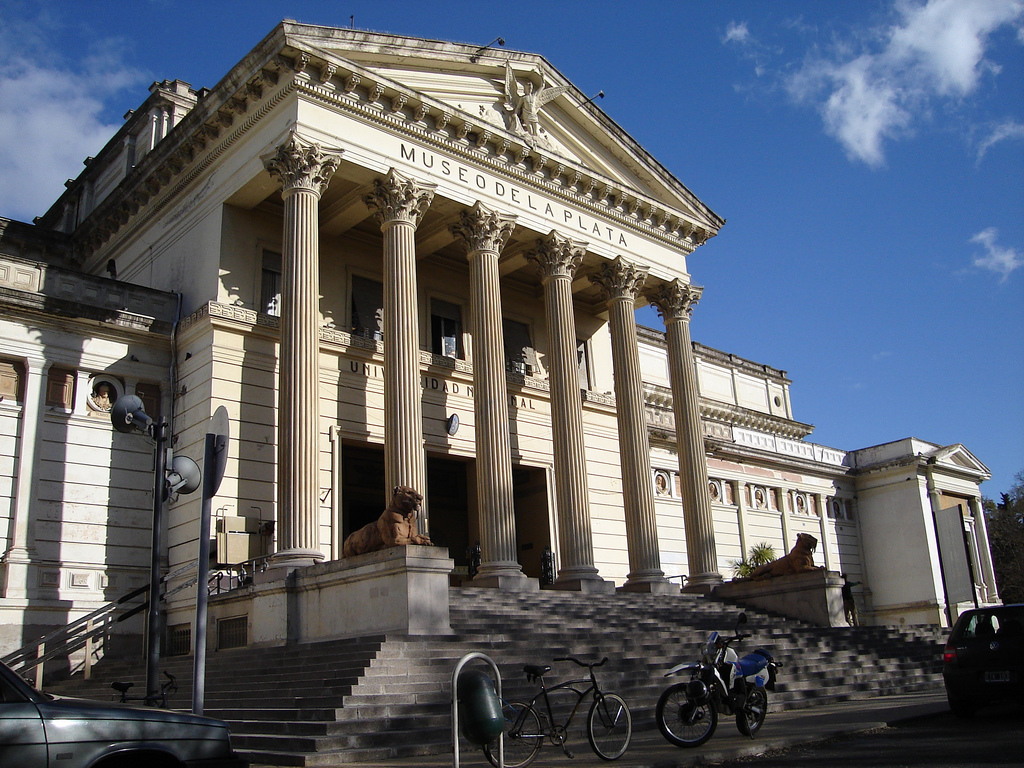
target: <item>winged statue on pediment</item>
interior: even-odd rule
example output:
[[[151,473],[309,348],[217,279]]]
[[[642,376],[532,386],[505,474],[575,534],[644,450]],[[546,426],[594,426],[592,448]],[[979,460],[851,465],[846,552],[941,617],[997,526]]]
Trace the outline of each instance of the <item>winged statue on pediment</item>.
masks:
[[[553,99],[569,90],[570,86],[566,85],[542,88],[538,91],[534,91],[534,83],[530,80],[525,80],[521,89],[509,63],[505,63],[504,94],[504,110],[509,113],[508,120],[510,130],[532,142],[536,142],[542,138],[539,123],[539,113],[542,107]]]

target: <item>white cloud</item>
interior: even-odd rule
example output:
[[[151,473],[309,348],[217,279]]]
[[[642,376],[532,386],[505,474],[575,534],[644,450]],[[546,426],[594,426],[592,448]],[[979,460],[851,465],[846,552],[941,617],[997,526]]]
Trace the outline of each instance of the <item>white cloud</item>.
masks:
[[[990,227],[972,237],[969,242],[982,245],[986,252],[984,256],[976,256],[973,261],[974,266],[1001,274],[1001,282],[1005,282],[1013,271],[1024,265],[1024,255],[1015,249],[1001,246],[996,243],[998,231],[995,227]]]
[[[840,142],[850,157],[876,168],[884,163],[884,141],[902,137],[937,99],[962,99],[976,92],[984,72],[998,72],[998,67],[985,58],[989,36],[1004,25],[1015,24],[1024,16],[1024,0],[902,0],[896,4],[897,22],[876,32],[860,53],[843,44],[828,56],[813,56],[788,80],[787,87],[793,98],[818,104],[827,132]]]
[[[733,42],[743,44],[747,42],[750,38],[750,33],[746,22],[730,22],[724,35],[723,42]]]
[[[1012,119],[1008,119],[997,125],[989,131],[988,135],[978,144],[977,151],[977,159],[979,163],[982,160],[992,146],[1004,140],[1020,139],[1024,139],[1024,124],[1019,123]]]
[[[911,124],[911,116],[902,104],[899,91],[896,87],[874,81],[871,75],[871,61],[864,56],[834,70],[832,74],[834,89],[821,108],[827,131],[838,139],[851,158],[861,160],[874,168],[884,164],[883,139],[895,137]]]
[[[48,31],[25,23],[0,33],[0,205],[0,215],[28,221],[46,211],[62,192],[65,179],[78,176],[85,158],[98,152],[120,126],[103,118],[105,102],[120,91],[146,83],[147,78],[139,71],[125,65],[111,41],[94,43],[91,54],[76,67],[61,66],[59,51],[48,48],[44,41]]]

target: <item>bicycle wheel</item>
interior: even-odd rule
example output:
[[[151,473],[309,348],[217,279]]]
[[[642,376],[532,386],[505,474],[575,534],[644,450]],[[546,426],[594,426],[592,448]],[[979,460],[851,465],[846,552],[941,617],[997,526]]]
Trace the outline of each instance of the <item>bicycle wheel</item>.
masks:
[[[606,694],[600,697],[596,697],[590,709],[587,722],[587,734],[593,751],[602,759],[611,761],[617,759],[623,755],[629,745],[632,727],[631,714],[625,701],[616,694]]]
[[[767,713],[768,699],[765,689],[760,687],[752,689],[742,709],[736,716],[737,727],[740,733],[753,738],[763,724]]]
[[[718,713],[708,700],[698,704],[686,695],[687,683],[678,683],[666,689],[659,698],[656,708],[656,722],[663,736],[671,743],[680,747],[696,747],[706,742],[714,732],[717,725]]]
[[[502,712],[504,719],[504,768],[521,768],[529,764],[535,757],[541,746],[543,738],[539,717],[533,708],[523,703],[503,703]],[[487,759],[495,768],[499,768],[499,745],[497,740],[483,747],[483,752]]]

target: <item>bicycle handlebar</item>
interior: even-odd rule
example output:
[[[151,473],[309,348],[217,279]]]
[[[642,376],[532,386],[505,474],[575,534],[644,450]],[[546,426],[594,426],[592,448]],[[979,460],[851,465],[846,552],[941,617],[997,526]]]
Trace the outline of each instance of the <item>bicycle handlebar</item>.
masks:
[[[608,657],[604,657],[600,662],[592,663],[587,663],[573,657],[566,656],[564,657],[558,657],[553,660],[556,661],[571,661],[580,666],[592,669],[603,665],[608,661]]]

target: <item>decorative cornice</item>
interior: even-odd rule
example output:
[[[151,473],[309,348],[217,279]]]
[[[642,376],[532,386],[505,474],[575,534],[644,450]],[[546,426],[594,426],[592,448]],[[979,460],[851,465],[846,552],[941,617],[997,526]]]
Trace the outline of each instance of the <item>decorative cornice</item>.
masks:
[[[196,106],[171,132],[85,220],[73,237],[83,251],[78,260],[83,262],[117,235],[127,238],[171,204],[207,168],[258,121],[290,93],[297,92],[452,153],[566,201],[570,205],[616,221],[621,226],[690,253],[717,233],[715,226],[695,221],[680,212],[665,210],[661,204],[588,169],[527,144],[521,138],[496,126],[477,127],[472,116],[345,61],[335,61],[316,51],[301,51],[296,43],[288,43],[298,54],[289,57],[278,51],[266,58],[249,78],[239,78],[237,90],[224,94],[218,106],[210,103],[214,93],[204,92]]]
[[[730,404],[712,400],[705,397],[699,397],[699,407],[702,420],[726,424],[732,427],[741,427],[792,440],[801,440],[813,431],[812,426],[791,420]],[[648,422],[661,427],[667,427],[674,430],[674,419],[672,419],[673,399],[671,389],[646,382],[643,384],[645,405],[649,413]]]
[[[478,118],[418,93],[349,62],[338,63],[335,79],[327,82],[297,81],[296,88],[306,95],[439,148],[489,167],[493,171],[515,177],[522,183],[563,199],[571,205],[614,220],[624,227],[670,243],[688,253],[718,233],[714,225],[695,221],[678,211],[668,211],[661,202],[645,197],[613,180],[548,151],[531,146],[523,138],[503,128],[489,123],[484,127],[477,124]],[[277,60],[280,66],[288,67],[289,58],[282,55]],[[312,54],[312,62],[325,61],[316,52]],[[386,100],[391,109],[382,109],[379,100]]]
[[[215,111],[206,112],[201,109],[205,104],[204,99],[142,161],[121,183],[122,190],[115,190],[96,207],[73,235],[76,245],[86,252],[79,255],[79,263],[85,261],[117,234],[123,238],[129,238],[179,198],[182,193],[225,152],[260,120],[280,103],[295,88],[292,81],[282,82],[275,73],[260,69],[238,93],[246,95],[246,117],[223,136]],[[126,198],[140,191],[146,196],[148,204],[133,215]],[[131,226],[124,232],[119,231],[131,220]],[[176,144],[172,143],[174,136],[181,136]],[[268,90],[278,84],[278,89]]]

